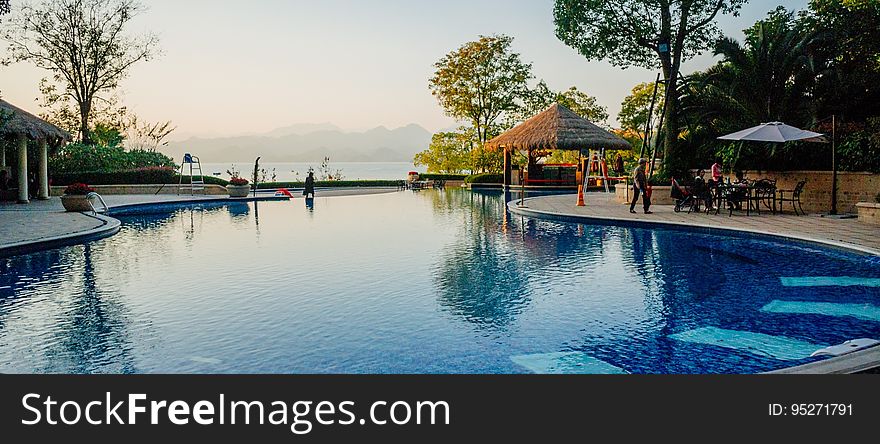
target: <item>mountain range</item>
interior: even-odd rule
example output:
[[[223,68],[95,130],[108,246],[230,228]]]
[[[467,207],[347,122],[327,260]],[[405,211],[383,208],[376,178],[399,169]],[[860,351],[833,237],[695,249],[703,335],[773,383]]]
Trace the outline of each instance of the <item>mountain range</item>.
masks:
[[[362,132],[348,132],[330,123],[298,124],[276,129],[264,134],[229,137],[207,138],[195,137],[180,141],[171,142],[162,151],[177,160],[187,152],[199,156],[202,162],[236,162],[251,161],[259,155],[266,162],[313,162],[329,156],[333,162],[410,162],[415,154],[428,148],[431,138],[431,133],[416,123],[393,129],[381,126]]]

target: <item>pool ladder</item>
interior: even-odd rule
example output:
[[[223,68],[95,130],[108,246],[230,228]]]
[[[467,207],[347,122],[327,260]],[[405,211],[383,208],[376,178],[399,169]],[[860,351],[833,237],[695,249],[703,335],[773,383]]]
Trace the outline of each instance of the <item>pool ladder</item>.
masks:
[[[92,210],[96,215],[100,212],[94,207],[93,199],[97,199],[101,203],[102,207],[100,213],[105,213],[110,209],[104,200],[101,195],[96,192],[90,192],[86,197]]]

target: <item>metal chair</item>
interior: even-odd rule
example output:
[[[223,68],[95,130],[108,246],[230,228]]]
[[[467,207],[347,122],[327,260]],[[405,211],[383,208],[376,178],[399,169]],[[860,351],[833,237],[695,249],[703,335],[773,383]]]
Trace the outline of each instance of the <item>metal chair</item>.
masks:
[[[798,215],[806,214],[801,205],[801,200],[800,198],[807,182],[806,180],[799,181],[793,190],[778,190],[778,196],[776,201],[779,203],[779,210],[782,211],[783,202],[790,202],[795,214]],[[787,193],[789,197],[786,197]],[[800,209],[800,214],[798,212]]]

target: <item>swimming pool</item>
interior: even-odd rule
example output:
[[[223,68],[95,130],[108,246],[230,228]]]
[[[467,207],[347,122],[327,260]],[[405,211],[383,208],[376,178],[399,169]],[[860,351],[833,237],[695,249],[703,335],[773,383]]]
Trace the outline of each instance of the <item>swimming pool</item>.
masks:
[[[0,372],[41,373],[754,373],[810,362],[812,350],[851,339],[880,336],[880,266],[855,253],[768,237],[697,232],[678,229],[550,222],[509,215],[502,194],[430,190],[355,197],[318,198],[310,209],[300,200],[144,208],[117,217],[124,223],[119,235],[79,245],[0,260]]]

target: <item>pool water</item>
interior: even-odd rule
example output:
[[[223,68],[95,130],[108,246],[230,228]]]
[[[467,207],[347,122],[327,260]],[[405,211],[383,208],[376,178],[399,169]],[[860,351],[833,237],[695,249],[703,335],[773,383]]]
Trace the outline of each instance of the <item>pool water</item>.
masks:
[[[428,190],[359,197],[317,198],[309,208],[303,200],[147,208],[115,216],[124,222],[121,232],[113,237],[75,246],[0,260],[0,372],[44,373],[754,373],[814,361],[811,351],[855,338],[880,338],[880,267],[872,257],[775,238],[658,228],[552,222],[511,216],[500,193]]]

